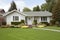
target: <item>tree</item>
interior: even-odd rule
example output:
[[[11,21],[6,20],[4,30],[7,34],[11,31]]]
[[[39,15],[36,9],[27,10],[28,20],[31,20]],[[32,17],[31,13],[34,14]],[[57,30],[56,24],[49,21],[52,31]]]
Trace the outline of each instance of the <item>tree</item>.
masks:
[[[23,12],[28,12],[32,10],[26,7],[23,9]]]
[[[33,11],[40,11],[40,8],[41,7],[37,6],[33,8]]]
[[[16,11],[17,9],[16,5],[14,1],[12,1],[10,9],[7,11],[11,11],[15,9]]]
[[[53,15],[53,19],[55,22],[59,22],[60,25],[60,0],[58,0],[52,11]]]
[[[41,5],[41,10],[44,11],[49,9],[46,7],[48,7],[47,3],[45,3]]]
[[[49,8],[47,10],[51,12],[52,12],[52,9],[56,3],[56,0],[46,0],[46,2],[48,6],[47,8]]]

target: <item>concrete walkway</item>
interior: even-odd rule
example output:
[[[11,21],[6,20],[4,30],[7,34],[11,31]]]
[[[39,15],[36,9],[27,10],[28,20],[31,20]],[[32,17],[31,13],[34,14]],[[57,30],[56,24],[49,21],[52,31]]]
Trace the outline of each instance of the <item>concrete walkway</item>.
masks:
[[[43,28],[32,28],[35,29],[46,30],[51,31],[60,32],[60,30],[53,29]]]

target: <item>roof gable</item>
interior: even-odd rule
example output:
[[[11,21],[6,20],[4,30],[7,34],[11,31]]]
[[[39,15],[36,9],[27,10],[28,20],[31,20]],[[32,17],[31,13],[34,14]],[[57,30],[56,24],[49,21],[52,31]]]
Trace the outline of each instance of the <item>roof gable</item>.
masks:
[[[16,12],[24,16],[26,15],[24,14],[23,14],[20,12],[16,10],[12,10],[14,11],[7,12],[4,14],[2,15],[5,16],[12,14],[12,13]]]

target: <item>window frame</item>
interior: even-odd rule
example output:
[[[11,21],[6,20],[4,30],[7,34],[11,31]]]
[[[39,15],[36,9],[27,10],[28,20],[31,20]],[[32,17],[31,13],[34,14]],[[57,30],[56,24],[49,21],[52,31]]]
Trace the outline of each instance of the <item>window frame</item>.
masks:
[[[19,21],[19,16],[13,16],[13,21]]]
[[[47,22],[47,17],[41,17],[41,21],[43,22]]]

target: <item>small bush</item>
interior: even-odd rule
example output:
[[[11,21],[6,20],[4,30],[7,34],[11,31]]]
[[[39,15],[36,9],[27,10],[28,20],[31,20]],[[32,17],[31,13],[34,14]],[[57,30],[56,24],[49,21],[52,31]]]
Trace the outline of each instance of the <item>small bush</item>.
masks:
[[[60,22],[58,21],[56,21],[55,24],[56,26],[60,27]]]
[[[25,25],[26,24],[22,23],[21,22],[20,27]]]
[[[25,24],[24,20],[19,21],[21,22],[11,22],[12,25],[19,25],[23,23]]]
[[[30,26],[21,26],[21,28],[28,28]]]
[[[43,25],[39,25],[36,27],[42,28],[47,26],[44,24]]]
[[[55,25],[55,20],[51,20],[50,23],[50,25]]]
[[[16,25],[11,25],[10,28],[20,28],[20,26]]]
[[[2,22],[2,25],[6,25],[6,22]]]
[[[14,26],[10,26],[10,28],[16,28]]]
[[[21,23],[25,23],[24,20],[21,20]]]
[[[37,20],[34,20],[33,23],[35,25],[37,25]]]
[[[21,24],[21,22],[11,22],[12,25],[17,25]]]
[[[48,26],[49,26],[49,23],[47,22],[40,22],[41,25],[44,24]]]

